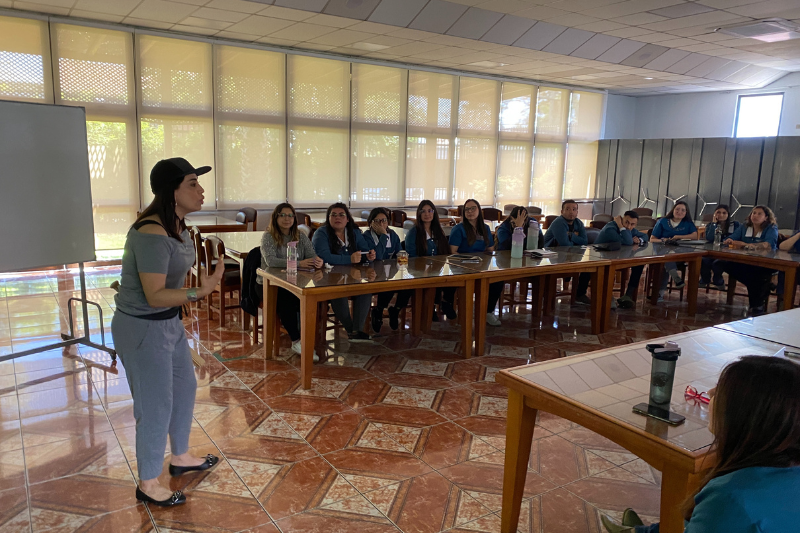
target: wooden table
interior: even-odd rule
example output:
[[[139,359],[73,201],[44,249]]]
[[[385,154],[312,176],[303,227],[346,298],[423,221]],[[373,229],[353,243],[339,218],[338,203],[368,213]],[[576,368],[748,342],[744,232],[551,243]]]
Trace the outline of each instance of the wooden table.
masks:
[[[461,344],[464,357],[469,358],[472,352],[473,296],[478,272],[458,266],[446,264],[446,257],[411,257],[406,268],[398,268],[396,261],[376,261],[369,265],[336,265],[329,271],[298,272],[290,275],[285,269],[273,268],[257,270],[263,281],[263,327],[264,341],[267,357],[276,354],[278,349],[278,338],[276,304],[278,287],[284,288],[299,298],[301,306],[301,378],[304,389],[310,388],[317,317],[326,311],[328,299],[408,289],[414,290],[412,320],[412,333],[418,335],[424,328],[429,328],[435,290],[440,287],[456,287],[458,292],[458,314],[461,332]]]
[[[476,282],[476,309],[482,310],[475,313],[475,353],[479,356],[485,353],[486,321],[482,311],[487,308],[489,284],[493,282],[533,278],[535,282],[534,286],[532,319],[538,319],[544,292],[544,285],[539,278],[548,275],[576,274],[586,272],[592,275],[592,286],[600,294],[604,285],[603,275],[610,262],[605,260],[584,255],[584,250],[578,247],[551,248],[555,255],[539,259],[535,259],[527,255],[520,259],[512,259],[509,250],[497,252],[493,255],[483,254],[473,254],[481,259],[480,263],[455,263],[481,274]],[[593,299],[591,310],[593,335],[599,333],[602,299]]]
[[[230,232],[242,232],[247,230],[247,224],[242,223],[234,220],[212,215],[192,215],[185,217],[184,221],[187,227],[197,227],[201,233]]]
[[[690,384],[704,392],[715,386],[720,372],[725,365],[743,355],[773,355],[783,346],[716,328],[706,328],[691,332],[566,358],[504,370],[497,374],[496,381],[509,387],[509,396],[501,529],[503,533],[516,533],[537,411],[545,411],[578,424],[607,438],[638,456],[662,473],[660,527],[661,533],[678,533],[684,530],[681,502],[697,487],[703,473],[713,465],[714,457],[708,454],[713,437],[708,428],[708,406],[686,401],[683,391]],[[632,406],[648,399],[651,357],[645,349],[647,343],[660,343],[670,339],[680,344],[683,352],[677,364],[671,409],[687,418],[683,424],[674,427],[651,418],[632,413]]]
[[[752,317],[737,321],[718,325],[713,327],[720,329],[733,332],[766,341],[780,343],[795,349],[800,349],[800,329],[798,325],[800,321],[800,309],[793,309],[758,317]]]
[[[601,332],[607,332],[610,326],[610,312],[616,275],[616,271],[641,265],[662,264],[669,262],[688,262],[688,270],[686,283],[687,287],[688,316],[694,316],[696,312],[701,261],[705,253],[697,248],[666,245],[661,243],[649,243],[645,246],[622,246],[620,250],[614,251],[599,251],[590,246],[586,249],[591,256],[610,261],[607,272],[604,277],[606,284],[604,290],[598,293],[603,301],[602,311]],[[655,304],[658,296],[658,289],[663,269],[659,269],[654,273],[653,280],[655,287],[650,303]]]

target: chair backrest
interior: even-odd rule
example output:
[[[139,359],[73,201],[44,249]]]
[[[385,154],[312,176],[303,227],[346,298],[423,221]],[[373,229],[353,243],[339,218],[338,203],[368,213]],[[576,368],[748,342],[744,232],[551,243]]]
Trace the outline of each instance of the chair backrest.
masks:
[[[653,211],[652,209],[643,207],[638,207],[631,210],[635,212],[641,217],[646,216],[652,217]]]
[[[644,231],[647,229],[652,229],[655,225],[656,221],[652,217],[648,216],[640,216],[637,223],[637,227],[640,231]]]
[[[437,213],[441,216],[448,216],[449,214],[448,208],[444,207],[437,207],[436,209]]]
[[[214,260],[219,260],[224,257],[225,246],[222,240],[215,236],[207,236],[205,239],[205,255],[206,265],[211,265]]]
[[[594,221],[605,222],[609,222],[613,220],[613,216],[609,214],[601,213],[597,214],[595,214],[592,220]]]
[[[459,205],[458,207],[457,205],[457,216],[463,218],[463,205]]]
[[[595,227],[591,227],[586,229],[586,233],[587,239],[588,244],[594,244],[598,235],[600,234],[600,229],[594,228]]]
[[[298,225],[302,224],[307,226],[311,226],[311,218],[309,214],[303,212],[297,211],[296,212],[296,216]]]
[[[701,220],[704,223],[711,223],[713,220],[714,213],[707,213],[702,215]]]
[[[542,226],[542,230],[547,230],[551,224],[559,215],[547,215]]]
[[[503,214],[501,210],[493,207],[487,207],[482,209],[483,215],[485,221],[496,221],[501,222]]]
[[[361,219],[364,220],[368,220],[370,212],[372,211],[368,210],[362,210],[361,213]]]
[[[507,216],[508,215],[510,214],[513,209],[514,208],[518,206],[515,204],[505,204],[503,207],[503,214]]]
[[[542,208],[537,206],[527,206],[527,211],[529,215],[541,215],[542,213]]]
[[[404,221],[402,226],[404,230],[409,230],[415,227],[415,222],[410,220],[405,220],[407,221]]]
[[[252,222],[252,231],[257,231],[257,209],[250,207],[246,207],[239,210],[236,216],[236,221],[248,224]]]
[[[403,227],[403,223],[407,220],[407,214],[402,210],[391,210],[391,225],[395,227]]]
[[[195,226],[189,228],[189,233],[195,248],[195,267],[199,269],[205,265],[205,254],[203,250],[203,246],[201,233],[199,229]]]
[[[603,221],[591,220],[588,227],[599,230],[603,228],[608,222]]]
[[[311,230],[309,226],[304,224],[300,224],[299,226],[298,224],[298,230],[303,232],[306,236],[310,238]]]

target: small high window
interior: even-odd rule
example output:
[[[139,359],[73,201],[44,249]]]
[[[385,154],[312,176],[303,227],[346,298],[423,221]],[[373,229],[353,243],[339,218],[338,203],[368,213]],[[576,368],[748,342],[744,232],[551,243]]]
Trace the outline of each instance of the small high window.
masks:
[[[754,137],[777,136],[779,128],[783,99],[783,94],[771,94],[767,95],[739,96],[734,137]]]

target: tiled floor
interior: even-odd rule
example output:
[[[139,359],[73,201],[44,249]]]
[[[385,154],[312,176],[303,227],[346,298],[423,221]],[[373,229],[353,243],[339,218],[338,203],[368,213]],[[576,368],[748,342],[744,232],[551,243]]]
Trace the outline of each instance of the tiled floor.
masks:
[[[435,533],[440,531],[499,532],[507,390],[493,381],[499,369],[662,336],[741,318],[745,299],[728,308],[721,293],[701,294],[697,317],[688,318],[676,292],[657,309],[639,300],[637,309],[615,312],[612,332],[591,336],[587,309],[558,303],[555,314],[534,325],[524,305],[502,315],[503,327],[489,329],[487,356],[470,360],[460,359],[457,326],[444,322],[420,339],[385,328],[374,344],[351,345],[344,340],[331,340],[329,361],[314,368],[313,389],[300,389],[297,357],[289,354],[287,338],[279,360],[265,360],[231,312],[229,326],[220,330],[202,309],[185,322],[191,343],[207,361],[197,370],[198,388],[191,445],[195,454],[217,453],[223,460],[212,472],[162,480],[188,494],[188,504],[174,509],[147,508],[135,501],[134,419],[124,366],[111,367],[107,354],[83,347],[45,352],[0,364],[0,531],[107,532],[380,532]],[[659,473],[608,440],[556,417],[540,414],[530,461],[520,531],[564,533],[600,532],[599,512],[617,516],[630,505],[652,520],[659,512]],[[54,342],[66,328],[66,303],[77,285],[75,274],[47,272],[0,278],[0,355]],[[113,267],[88,272],[89,296],[103,305],[105,326],[109,326],[114,299],[108,286],[119,274]],[[91,327],[98,328],[99,320],[93,315]]]

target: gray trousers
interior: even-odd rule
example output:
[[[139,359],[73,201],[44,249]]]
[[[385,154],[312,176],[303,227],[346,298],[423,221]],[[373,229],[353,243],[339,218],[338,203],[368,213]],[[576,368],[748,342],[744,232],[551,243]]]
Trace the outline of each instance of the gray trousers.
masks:
[[[366,320],[371,304],[372,294],[366,294],[353,297],[353,315],[351,319],[348,298],[340,298],[334,299],[329,302],[336,317],[341,323],[349,334],[364,330]]]
[[[113,317],[111,326],[116,350],[123,364],[133,398],[134,415],[136,422],[136,453],[139,477],[143,481],[157,478],[163,470],[164,455],[168,435],[172,454],[181,455],[188,451],[189,441],[197,384],[191,354],[183,324],[178,317],[169,320],[151,321],[137,318],[118,312]]]

